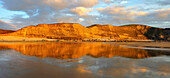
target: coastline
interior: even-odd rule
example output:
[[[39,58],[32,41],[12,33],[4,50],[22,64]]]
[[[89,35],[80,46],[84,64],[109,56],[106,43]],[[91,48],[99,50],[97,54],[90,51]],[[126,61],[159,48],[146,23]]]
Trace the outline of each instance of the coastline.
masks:
[[[16,36],[0,36],[0,43],[11,42],[103,42],[108,44],[119,45],[127,45],[138,46],[153,47],[166,47],[170,48],[170,42],[160,41],[143,40],[142,42],[142,40],[132,41],[125,41],[127,40],[123,41],[90,41],[76,40],[61,40],[55,39],[41,38],[24,37]]]
[[[44,42],[42,41],[52,42],[57,41],[57,39],[53,39],[41,38],[33,38],[27,37],[13,36],[0,36],[0,42]]]
[[[14,36],[0,35],[0,42],[4,42],[2,41],[9,42],[35,42],[33,41],[38,42],[45,42],[43,41],[50,42],[152,42],[155,40],[143,39],[145,40],[141,39],[112,39],[98,38],[92,38],[86,39],[88,38],[84,39],[59,39],[49,38],[45,38],[41,37],[43,38],[37,37],[26,37],[18,36]]]

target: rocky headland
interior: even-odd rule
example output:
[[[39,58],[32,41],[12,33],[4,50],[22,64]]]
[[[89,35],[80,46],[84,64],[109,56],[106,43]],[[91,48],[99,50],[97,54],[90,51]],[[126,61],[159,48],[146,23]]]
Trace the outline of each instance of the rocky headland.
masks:
[[[161,28],[156,28],[149,26],[145,25],[133,24],[121,26],[105,25],[101,25],[97,24],[86,27],[81,25],[82,24],[74,23],[57,23],[55,24],[45,24],[33,25],[26,27],[23,28],[17,31],[12,31],[0,30],[0,34],[4,37],[4,36],[17,37],[22,37],[21,40],[21,41],[25,41],[24,37],[25,38],[37,38],[41,40],[39,41],[49,40],[47,39],[52,39],[52,41],[147,41],[162,40],[166,41],[170,40],[170,29],[166,28],[165,29]],[[5,39],[2,40],[5,41]],[[10,41],[9,39],[8,41]]]

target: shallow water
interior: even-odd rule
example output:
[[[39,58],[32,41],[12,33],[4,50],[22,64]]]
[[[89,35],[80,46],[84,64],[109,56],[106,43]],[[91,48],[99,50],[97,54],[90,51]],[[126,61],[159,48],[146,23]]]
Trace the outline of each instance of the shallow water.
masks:
[[[0,43],[0,78],[45,78],[49,77],[50,78],[54,77],[63,78],[118,78],[170,78],[170,54],[169,50],[155,50],[147,48],[148,49],[128,47],[127,45],[115,45],[100,43]]]

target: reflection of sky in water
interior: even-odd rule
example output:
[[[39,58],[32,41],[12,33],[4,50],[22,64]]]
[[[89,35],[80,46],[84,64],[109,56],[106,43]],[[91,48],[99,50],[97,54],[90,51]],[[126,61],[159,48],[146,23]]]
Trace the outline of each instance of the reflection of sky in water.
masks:
[[[54,65],[61,67],[72,68],[79,71],[79,72],[83,73],[87,73],[95,75],[97,77],[115,78],[126,78],[130,77],[141,78],[169,78],[170,76],[170,61],[169,63],[170,57],[168,56],[161,56],[149,58],[143,59],[133,59],[121,57],[105,58],[103,57],[99,58],[95,58],[88,56],[83,57],[76,59],[66,59],[64,60],[52,58],[41,58],[24,56],[20,56],[20,57],[28,59],[39,62],[41,62]],[[69,61],[72,60],[71,62]],[[74,61],[75,60],[77,61]]]
[[[81,73],[86,73],[96,76],[94,77],[118,78],[157,78],[170,78],[170,57],[165,55],[161,56],[149,57],[151,58],[137,59],[121,57],[117,56],[109,58],[103,57],[93,58],[95,57],[89,56],[89,55],[77,58],[71,59],[60,59],[48,57],[44,58],[41,58],[33,56],[27,56],[20,54],[20,53],[13,50],[3,50],[2,52],[1,50],[0,61],[7,61],[16,57],[19,57],[25,59],[31,60],[37,62],[42,62],[48,64],[54,65],[59,67],[70,68],[78,71]]]

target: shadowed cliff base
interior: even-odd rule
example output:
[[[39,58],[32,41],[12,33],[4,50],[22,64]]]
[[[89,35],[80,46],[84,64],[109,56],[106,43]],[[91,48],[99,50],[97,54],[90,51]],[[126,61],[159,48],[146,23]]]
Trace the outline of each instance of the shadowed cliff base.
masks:
[[[167,29],[160,28],[156,28],[145,25],[132,24],[121,26],[103,25],[96,24],[88,27],[83,26],[77,23],[59,23],[55,24],[41,24],[34,26],[33,25],[31,26],[25,27],[17,31],[10,33],[1,35],[4,37],[7,36],[13,36],[35,38],[41,38],[54,39],[62,41],[101,41],[149,41],[158,40],[169,41],[170,39],[170,29],[166,28]],[[4,41],[6,40],[4,39],[3,39]]]
[[[5,34],[15,32],[12,30],[6,30],[0,29],[0,34]]]

